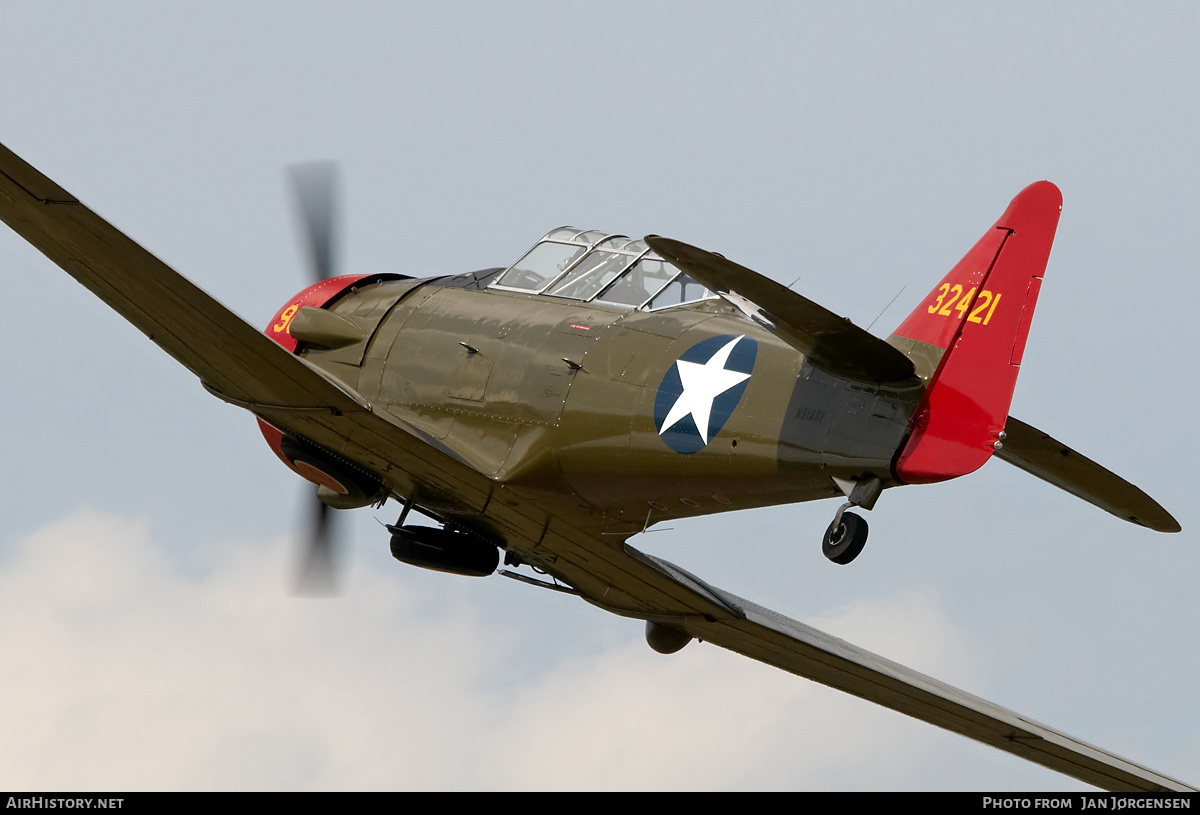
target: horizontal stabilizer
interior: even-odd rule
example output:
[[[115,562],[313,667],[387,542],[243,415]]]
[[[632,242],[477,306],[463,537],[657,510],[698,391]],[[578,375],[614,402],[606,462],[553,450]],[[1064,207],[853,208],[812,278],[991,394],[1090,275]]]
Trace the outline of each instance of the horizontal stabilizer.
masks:
[[[897,382],[915,377],[913,364],[905,355],[884,341],[830,311],[770,279],[721,256],[678,241],[657,236],[647,236],[646,241],[657,253],[714,292],[738,295],[758,307],[774,324],[775,334],[803,354],[813,366],[832,374],[861,381],[882,383]]]
[[[1005,427],[1006,438],[996,456],[1033,475],[1123,519],[1159,532],[1180,532],[1181,526],[1165,509],[1140,489],[1046,434],[1010,416]]]

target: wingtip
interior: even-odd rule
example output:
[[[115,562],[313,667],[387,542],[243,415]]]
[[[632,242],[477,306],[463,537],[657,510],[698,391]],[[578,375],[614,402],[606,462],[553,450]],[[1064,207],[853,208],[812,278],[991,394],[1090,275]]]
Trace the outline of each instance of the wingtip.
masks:
[[[1164,518],[1160,519],[1153,524],[1147,524],[1138,519],[1131,518],[1130,520],[1141,525],[1145,526],[1153,531],[1170,534],[1178,533],[1182,531],[1181,525],[1168,513],[1164,511]]]
[[[1156,532],[1169,534],[1182,532],[1182,528],[1178,521],[1160,504],[1148,495],[1135,487],[1134,489],[1144,498],[1141,514],[1128,516],[1124,518],[1130,522]]]
[[[655,234],[644,235],[644,242],[655,252],[669,261],[668,255],[675,254],[678,247],[687,247],[687,245],[679,241]]]

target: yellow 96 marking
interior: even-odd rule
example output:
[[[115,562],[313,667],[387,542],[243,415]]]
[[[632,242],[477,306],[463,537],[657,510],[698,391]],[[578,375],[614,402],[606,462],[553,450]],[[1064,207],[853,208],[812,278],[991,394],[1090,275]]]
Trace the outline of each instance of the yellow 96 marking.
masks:
[[[964,294],[962,285],[942,283],[936,295],[936,302],[927,308],[929,313],[944,316],[953,316],[956,311],[960,321],[974,302],[974,306],[966,321],[984,325],[988,324],[1001,298],[1001,294],[994,294],[987,290],[981,290],[977,300],[975,299],[976,287],[972,288]]]
[[[291,304],[281,313],[279,322],[272,326],[272,330],[277,333],[286,331],[299,308],[299,304]]]

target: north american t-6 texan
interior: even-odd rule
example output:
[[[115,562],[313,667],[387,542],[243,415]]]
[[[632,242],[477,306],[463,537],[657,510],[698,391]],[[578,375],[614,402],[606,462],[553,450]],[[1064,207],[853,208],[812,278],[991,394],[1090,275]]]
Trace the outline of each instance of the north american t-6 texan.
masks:
[[[443,277],[332,274],[332,176],[317,166],[295,175],[316,278],[259,331],[138,245],[12,152],[0,146],[0,218],[197,376],[210,393],[255,415],[270,446],[286,466],[316,485],[319,508],[306,556],[308,588],[329,582],[329,510],[401,503],[400,518],[390,527],[392,554],[406,563],[460,575],[502,573],[574,595],[615,614],[644,621],[652,648],[672,654],[694,639],[712,643],[966,736],[1107,790],[1193,790],[1184,784],[721,590],[680,568],[634,549],[628,539],[670,519],[834,497],[843,499],[823,537],[822,551],[835,564],[848,564],[864,550],[868,524],[851,509],[871,510],[888,487],[944,481],[973,472],[994,455],[1128,522],[1162,532],[1179,532],[1179,523],[1147,494],[1008,412],[1061,209],[1061,192],[1046,180],[1029,185],[886,341],[720,254],[661,237],[639,239],[573,228],[553,229],[511,266]],[[413,508],[438,526],[405,523]]]

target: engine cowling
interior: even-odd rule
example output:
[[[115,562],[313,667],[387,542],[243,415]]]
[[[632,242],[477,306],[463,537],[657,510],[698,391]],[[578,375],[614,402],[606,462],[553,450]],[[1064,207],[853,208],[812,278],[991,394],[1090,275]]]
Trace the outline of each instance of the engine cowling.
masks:
[[[318,308],[325,308],[360,285],[386,279],[397,279],[401,276],[387,274],[385,275],[346,275],[329,278],[306,288],[290,299],[276,314],[264,331],[266,335],[288,350],[295,352],[299,343],[290,333],[290,325],[300,308],[307,306]]]
[[[351,508],[369,505],[378,499],[381,488],[379,480],[363,468],[309,443],[287,436],[278,429],[258,418],[259,429],[276,456],[294,472],[319,487],[318,494],[322,501],[335,508]],[[388,274],[346,275],[328,278],[303,290],[290,299],[275,315],[263,333],[289,351],[295,353],[301,342],[290,333],[291,323],[303,307],[323,309],[360,287],[384,280],[401,279],[402,275]]]

